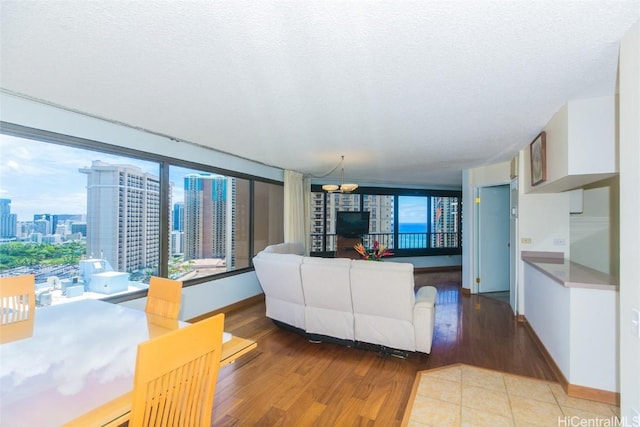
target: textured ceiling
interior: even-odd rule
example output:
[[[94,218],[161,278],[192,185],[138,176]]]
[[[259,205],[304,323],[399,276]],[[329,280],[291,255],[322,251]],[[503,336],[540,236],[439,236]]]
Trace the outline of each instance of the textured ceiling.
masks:
[[[640,1],[187,1],[1,1],[1,85],[4,90],[39,99],[77,111],[142,128],[282,168],[318,175],[332,169],[344,154],[346,179],[358,182],[417,185],[460,185],[462,169],[508,160],[532,140],[562,104],[571,99],[615,94],[619,39],[640,16]]]

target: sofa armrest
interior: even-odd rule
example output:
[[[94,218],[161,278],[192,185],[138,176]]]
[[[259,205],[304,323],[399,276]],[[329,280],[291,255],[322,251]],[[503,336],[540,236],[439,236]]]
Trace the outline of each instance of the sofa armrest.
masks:
[[[415,334],[416,350],[420,352],[430,353],[432,342],[435,323],[436,304],[437,292],[436,288],[431,286],[425,286],[420,288],[416,294],[416,300],[413,311],[413,319]]]

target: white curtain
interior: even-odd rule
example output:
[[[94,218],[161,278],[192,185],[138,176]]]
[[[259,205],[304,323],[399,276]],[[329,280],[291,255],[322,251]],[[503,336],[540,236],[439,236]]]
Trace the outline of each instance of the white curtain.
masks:
[[[310,180],[304,178],[303,174],[294,171],[286,170],[284,172],[284,238],[285,242],[302,242],[305,247],[305,252],[308,253],[308,239],[310,226],[308,221],[310,189]]]

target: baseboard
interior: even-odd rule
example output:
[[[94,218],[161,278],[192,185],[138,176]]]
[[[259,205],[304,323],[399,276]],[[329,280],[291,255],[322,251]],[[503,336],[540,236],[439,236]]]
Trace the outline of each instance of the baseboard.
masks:
[[[265,296],[263,293],[256,295],[229,305],[201,315],[195,317],[191,319],[185,320],[189,323],[194,323],[205,319],[213,316],[220,313],[228,313],[236,310],[241,309],[259,302],[264,301]]]
[[[550,367],[556,379],[568,396],[595,401],[612,405],[620,406],[620,395],[619,393],[582,386],[570,384],[542,342],[529,323],[524,315],[517,315],[518,322],[522,323],[528,333],[532,339],[535,345],[542,354],[544,359]]]
[[[605,403],[611,405],[620,406],[620,393],[586,387],[572,384],[568,384],[565,390],[569,396]]]

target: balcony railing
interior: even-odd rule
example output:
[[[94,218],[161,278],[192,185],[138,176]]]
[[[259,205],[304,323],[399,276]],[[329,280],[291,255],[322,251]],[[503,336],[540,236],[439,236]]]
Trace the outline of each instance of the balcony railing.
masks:
[[[448,253],[460,251],[460,233],[454,232],[441,232],[437,233],[398,233],[397,235],[393,233],[377,233],[364,235],[362,236],[364,247],[371,248],[376,240],[391,250],[400,253],[405,252],[408,254],[413,254],[417,251],[424,250],[444,250]],[[313,254],[321,254],[335,251],[337,236],[334,234],[312,234],[310,237],[310,252]]]

